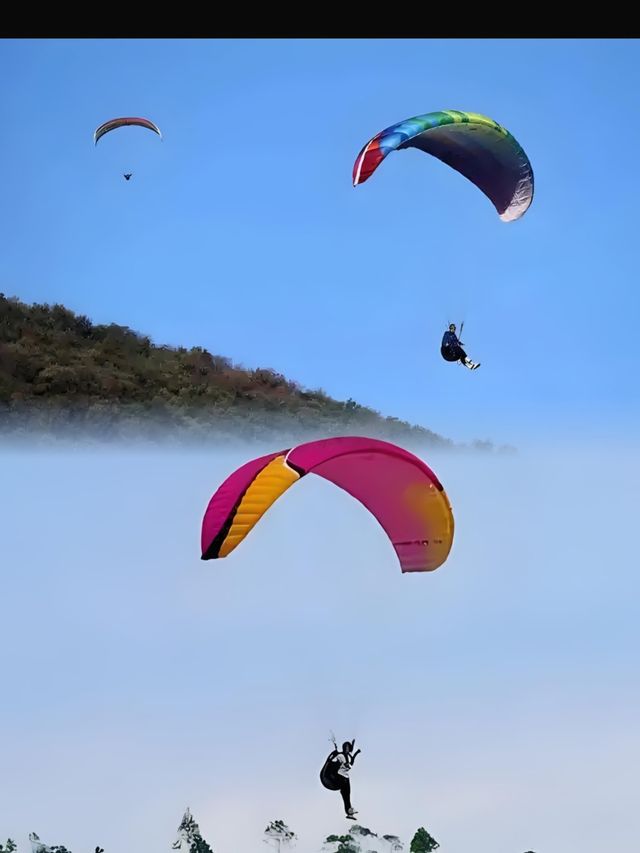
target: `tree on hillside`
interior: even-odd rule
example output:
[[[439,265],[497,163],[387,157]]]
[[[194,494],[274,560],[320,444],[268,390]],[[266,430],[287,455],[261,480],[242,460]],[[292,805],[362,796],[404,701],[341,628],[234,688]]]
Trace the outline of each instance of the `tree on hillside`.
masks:
[[[360,845],[356,842],[350,834],[338,836],[339,835],[331,834],[325,840],[324,845],[325,849],[330,849],[332,853],[361,853]]]
[[[293,844],[297,837],[293,831],[288,827],[284,821],[280,820],[276,820],[270,822],[264,831],[265,838],[263,839],[264,843],[273,845],[279,853],[283,848],[287,849]]]
[[[439,848],[439,844],[430,834],[425,828],[421,827],[416,832],[410,844],[410,853],[431,853]]]
[[[179,850],[183,853],[213,853],[212,849],[202,836],[199,827],[197,823],[191,814],[188,807],[184,814],[178,829],[178,836],[176,840],[172,845],[172,850]]]
[[[64,845],[55,845],[51,846],[44,844],[36,833],[33,832],[29,834],[29,838],[32,848],[32,853],[71,853]]]

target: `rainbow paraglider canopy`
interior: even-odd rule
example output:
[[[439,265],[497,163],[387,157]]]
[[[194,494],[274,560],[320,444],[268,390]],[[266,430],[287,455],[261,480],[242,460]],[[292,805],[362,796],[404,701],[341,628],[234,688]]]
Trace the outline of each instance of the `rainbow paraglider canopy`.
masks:
[[[353,186],[361,185],[372,175],[386,156],[393,151],[409,148],[416,148],[437,158],[469,179],[492,201],[502,221],[509,222],[521,218],[533,202],[534,180],[532,166],[524,150],[510,132],[493,120],[480,114],[451,110],[444,110],[410,118],[393,125],[374,136],[362,149],[353,166]]]

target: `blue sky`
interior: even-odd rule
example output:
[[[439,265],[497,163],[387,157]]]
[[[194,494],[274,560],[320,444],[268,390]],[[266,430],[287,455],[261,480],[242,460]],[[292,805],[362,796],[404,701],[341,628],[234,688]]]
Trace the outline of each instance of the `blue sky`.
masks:
[[[340,739],[356,736],[363,750],[353,777],[353,801],[365,826],[409,840],[418,825],[427,825],[448,853],[636,852],[640,624],[636,616],[639,587],[634,537],[640,459],[629,451],[598,455],[605,478],[595,478],[590,452],[563,447],[500,458],[432,454],[426,458],[446,486],[454,507],[457,537],[448,563],[430,575],[402,575],[386,535],[362,506],[321,478],[307,477],[284,495],[237,551],[224,561],[204,563],[199,559],[199,525],[209,497],[223,477],[250,455],[250,448],[225,451],[76,450],[3,450],[0,455],[4,492],[2,562],[1,727],[0,834],[25,842],[29,830],[80,853],[101,844],[108,853],[167,850],[185,806],[189,804],[216,853],[255,853],[268,820],[283,817],[300,834],[298,853],[318,853],[320,839],[345,827],[337,795],[321,789],[317,776],[332,728]]]
[[[632,108],[640,73],[635,41],[498,40],[494,41],[45,41],[4,41],[0,53],[4,203],[0,213],[4,247],[0,264],[1,289],[29,301],[61,301],[99,321],[116,321],[148,333],[155,342],[203,346],[250,366],[270,366],[303,383],[425,425],[457,439],[481,437],[514,442],[576,430],[625,432],[638,421],[637,371],[639,364],[633,321],[638,312],[633,154],[640,118]],[[536,198],[522,221],[502,224],[487,199],[461,176],[419,151],[402,152],[389,158],[367,185],[351,188],[351,167],[360,148],[375,132],[402,118],[442,107],[485,112],[509,128],[528,151],[536,176]],[[466,347],[484,367],[473,375],[442,362],[437,349],[444,324],[464,317]],[[142,129],[122,130],[93,147],[92,132],[105,118],[138,113],[155,119],[164,132],[164,143]],[[136,173],[128,184],[120,176],[125,170]]]
[[[455,439],[489,438],[519,445],[517,456],[426,455],[454,504],[456,538],[450,560],[431,576],[401,576],[390,545],[367,512],[329,484],[307,478],[285,495],[230,559],[214,565],[199,561],[199,526],[208,498],[229,471],[265,447],[204,451],[0,448],[3,611],[0,806],[0,838],[15,835],[24,849],[29,830],[78,852],[102,844],[109,853],[166,849],[188,804],[218,853],[255,853],[266,821],[283,816],[300,835],[299,853],[316,853],[320,837],[343,828],[338,802],[316,782],[329,731],[359,738],[364,750],[353,792],[364,825],[408,839],[418,825],[428,826],[448,853],[636,852],[639,626],[636,546],[639,418],[634,153],[640,61],[635,41],[6,41],[0,42],[3,186],[0,290],[29,302],[61,302],[99,322],[119,322],[150,335],[156,343],[202,346],[249,366],[270,366],[303,383],[429,427]],[[404,117],[444,107],[483,112],[509,128],[532,158],[537,197],[522,221],[503,225],[482,193],[448,168],[417,151],[393,154],[365,186],[351,188],[351,167],[360,148],[375,132]],[[464,318],[468,351],[483,367],[472,373],[441,361],[438,346],[445,323]],[[165,140],[128,128],[93,147],[92,132],[104,119],[123,114],[146,114],[161,126]]]

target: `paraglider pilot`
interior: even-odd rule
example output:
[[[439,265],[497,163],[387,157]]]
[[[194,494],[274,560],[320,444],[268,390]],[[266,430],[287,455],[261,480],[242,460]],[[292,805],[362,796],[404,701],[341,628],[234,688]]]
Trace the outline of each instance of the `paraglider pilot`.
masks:
[[[463,348],[463,344],[458,338],[456,334],[456,326],[452,323],[444,334],[441,345],[441,354],[444,359],[449,362],[454,362],[458,361],[471,370],[477,369],[481,363],[476,363],[469,359]]]
[[[361,750],[359,748],[354,754],[353,750],[355,739],[350,742],[344,742],[340,752],[336,747],[329,755],[321,772],[320,776],[323,786],[331,790],[339,790],[343,801],[346,817],[354,820],[357,813],[351,803],[350,771],[353,766],[355,759]]]

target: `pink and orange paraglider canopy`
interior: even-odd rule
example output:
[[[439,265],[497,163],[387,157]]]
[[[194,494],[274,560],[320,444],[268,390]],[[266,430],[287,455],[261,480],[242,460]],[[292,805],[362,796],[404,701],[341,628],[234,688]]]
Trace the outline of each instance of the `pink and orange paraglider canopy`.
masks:
[[[452,547],[454,523],[450,504],[442,485],[431,469],[415,455],[389,442],[361,437],[341,437],[314,441],[254,459],[233,472],[211,498],[202,523],[201,547],[203,560],[226,557],[249,533],[278,497],[303,476],[312,473],[331,481],[357,499],[373,514],[387,534],[398,556],[402,572],[432,571],[444,563]]]

